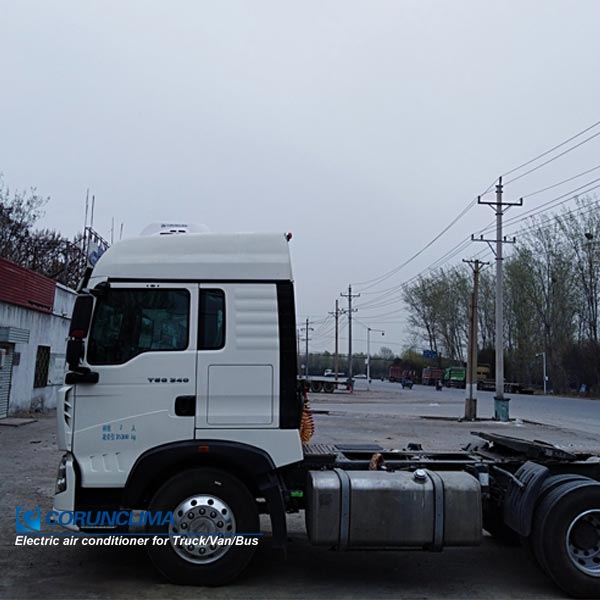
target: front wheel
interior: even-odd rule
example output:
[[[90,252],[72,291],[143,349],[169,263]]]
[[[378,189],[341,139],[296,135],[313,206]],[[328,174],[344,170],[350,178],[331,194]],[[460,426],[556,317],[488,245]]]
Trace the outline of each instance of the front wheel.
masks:
[[[152,563],[166,578],[175,583],[188,585],[211,586],[223,585],[238,576],[249,564],[257,549],[259,524],[258,513],[255,500],[245,485],[236,478],[221,470],[209,468],[194,468],[182,472],[169,479],[154,495],[148,508],[152,516],[159,510],[164,514],[172,511],[172,522],[149,526],[147,531],[169,540],[164,545],[152,544],[148,550]]]

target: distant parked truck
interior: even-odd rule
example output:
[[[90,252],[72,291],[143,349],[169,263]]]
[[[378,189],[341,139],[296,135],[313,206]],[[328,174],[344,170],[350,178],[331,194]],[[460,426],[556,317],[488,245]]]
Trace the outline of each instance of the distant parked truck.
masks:
[[[309,390],[314,393],[332,393],[337,389],[351,390],[353,386],[353,382],[350,382],[345,376],[342,380],[342,373],[338,373],[338,379],[335,379],[335,374],[323,376],[314,376],[310,375],[307,377],[301,376],[298,380],[303,380],[307,382]]]
[[[425,367],[422,372],[422,385],[436,385],[436,381],[441,381],[443,378],[443,371],[441,368],[429,367]]]
[[[486,364],[478,364],[477,369],[476,377],[477,381],[484,381],[490,379],[491,375],[491,369],[490,365]]]
[[[492,378],[491,367],[487,364],[479,364],[477,368],[477,389],[481,390],[494,391],[495,389],[495,380],[496,379]]]
[[[490,391],[495,391],[496,387],[496,383],[495,379],[491,377],[491,369],[489,365],[485,364],[480,364],[477,368],[477,387],[479,390]],[[511,394],[533,394],[534,390],[529,386],[516,382],[508,382],[504,381],[504,392]]]
[[[410,380],[414,382],[416,378],[416,372],[413,370],[404,368],[402,365],[390,365],[388,373],[388,378],[390,382],[402,382],[406,380]]]
[[[465,388],[466,380],[466,367],[448,367],[444,373],[444,384],[448,387],[461,388]]]

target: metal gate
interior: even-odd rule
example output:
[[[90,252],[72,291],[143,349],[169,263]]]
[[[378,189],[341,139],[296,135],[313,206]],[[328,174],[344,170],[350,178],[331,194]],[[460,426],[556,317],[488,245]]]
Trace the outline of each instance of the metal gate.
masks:
[[[0,418],[4,418],[7,417],[11,384],[14,349],[14,345],[10,344],[0,344],[0,349],[7,351],[0,366]]]

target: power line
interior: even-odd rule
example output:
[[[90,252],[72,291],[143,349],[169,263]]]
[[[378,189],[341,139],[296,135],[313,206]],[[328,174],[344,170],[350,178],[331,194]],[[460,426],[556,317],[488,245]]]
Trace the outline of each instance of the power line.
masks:
[[[476,198],[468,203],[462,211],[445,227],[431,240],[417,252],[408,259],[393,269],[376,278],[356,283],[354,284],[359,286],[367,284],[361,291],[368,289],[390,277],[412,262],[430,247],[439,239],[476,204]]]
[[[393,294],[403,290],[408,283],[419,277],[423,274],[436,268],[447,262],[457,255],[463,252],[471,243],[471,238],[466,238],[455,246],[441,257],[432,263],[427,267],[414,276],[390,288],[378,297],[357,306],[360,310],[366,310],[386,306],[392,304],[398,297]]]
[[[598,132],[579,143],[551,158],[537,166],[521,174],[506,182],[505,185],[512,183],[540,169],[554,161],[579,147],[593,139],[600,136],[600,132]]]
[[[546,187],[530,193],[525,194],[521,197],[528,198],[551,189],[558,187],[563,184],[571,181],[589,173],[595,170],[600,169],[600,165],[591,168],[578,174]]]
[[[471,200],[456,217],[424,246],[417,252],[401,264],[379,276],[365,281],[356,282],[355,285],[360,286],[366,286],[361,289],[361,293],[379,284],[394,275],[413,261],[429,248],[438,240],[466,214],[470,210],[475,206],[477,200]],[[600,125],[600,120],[585,128],[574,135],[527,161],[505,172],[503,176],[511,174],[531,164],[548,155],[571,142],[587,132]],[[574,145],[539,165],[513,178],[505,183],[506,185],[524,177],[572,151],[600,135],[599,131],[584,140]],[[565,183],[600,167],[599,166],[588,171],[566,180],[561,183]],[[493,182],[480,196],[485,196],[494,186]],[[548,190],[561,184],[556,184],[547,188]],[[542,189],[538,191],[533,193],[541,193]]]
[[[518,230],[514,233],[522,234],[534,230],[544,230],[549,228],[555,226],[558,218],[561,218],[573,216],[582,216],[596,211],[600,208],[598,202],[596,202],[591,206],[581,206],[575,209],[561,213],[563,214],[554,215],[554,219],[547,223],[533,223],[529,226]],[[533,217],[529,217],[531,220]]]
[[[508,226],[526,220],[532,216],[545,212],[578,197],[583,194],[586,194],[600,187],[600,183],[588,189],[584,189],[591,185],[600,181],[599,177],[560,195],[553,198],[525,212],[518,216],[507,220],[506,225]],[[485,233],[492,230],[491,223],[478,233]]]
[[[548,150],[502,174],[504,178],[505,177],[510,174],[517,171],[526,166],[533,163],[556,150],[561,147],[565,145],[589,131],[593,129],[600,124],[600,120],[588,127],[580,131],[574,135],[553,147]]]

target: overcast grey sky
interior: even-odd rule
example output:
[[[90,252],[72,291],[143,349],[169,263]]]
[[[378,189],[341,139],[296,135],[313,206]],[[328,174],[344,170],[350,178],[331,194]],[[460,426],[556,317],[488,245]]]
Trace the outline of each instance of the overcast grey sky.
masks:
[[[292,253],[299,314],[322,318],[348,283],[367,280],[389,270],[422,247],[498,175],[600,119],[599,41],[600,1],[413,1],[265,2],[0,0],[0,171],[11,188],[34,187],[52,198],[43,224],[73,236],[82,226],[86,188],[97,196],[96,228],[107,237],[112,217],[125,224],[125,236],[137,235],[148,223],[165,219],[205,223],[214,232],[255,231],[293,231]],[[379,286],[384,289],[416,274],[493,217],[489,210],[478,206],[419,258]],[[600,144],[595,141],[506,190],[515,197],[600,163]],[[408,338],[401,323],[378,324],[385,309],[358,312],[359,321],[386,329],[386,343],[397,352]],[[364,350],[364,328],[357,323],[355,350]],[[329,345],[329,338],[315,337],[314,349]],[[476,247],[454,258],[455,262],[482,248]],[[552,196],[536,196],[530,207]]]

